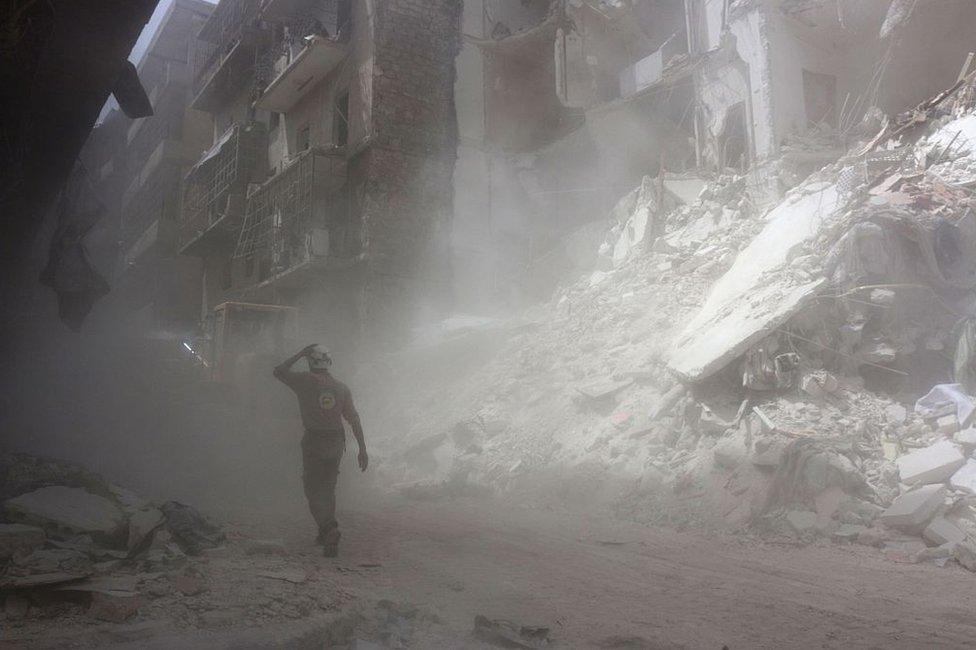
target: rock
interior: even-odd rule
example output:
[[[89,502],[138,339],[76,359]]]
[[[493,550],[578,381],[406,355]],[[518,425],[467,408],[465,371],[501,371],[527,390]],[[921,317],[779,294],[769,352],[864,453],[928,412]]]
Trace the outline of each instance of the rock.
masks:
[[[800,387],[808,396],[815,398],[821,398],[825,393],[824,389],[818,381],[816,377],[812,375],[804,375],[800,382]]]
[[[170,501],[162,505],[160,509],[166,518],[166,527],[183,552],[190,555],[196,555],[206,548],[213,548],[221,545],[226,537],[219,527],[210,521],[194,508],[175,501]]]
[[[875,547],[880,547],[884,541],[885,533],[883,529],[877,528],[867,528],[867,529],[860,531],[856,539],[856,542],[861,545]]]
[[[165,519],[163,514],[159,509],[152,508],[135,511],[129,518],[129,526],[127,548],[130,553],[134,551],[144,544],[149,536],[160,526],[164,523]]]
[[[800,535],[807,534],[816,530],[817,527],[818,517],[815,512],[794,510],[787,513],[786,520],[793,531]]]
[[[19,621],[26,618],[30,605],[29,599],[21,595],[15,594],[6,595],[4,602],[4,613],[7,621]]]
[[[892,404],[887,406],[885,410],[887,420],[893,424],[903,424],[907,418],[907,409],[903,406],[899,404]]]
[[[36,549],[28,555],[14,557],[14,564],[32,574],[44,574],[62,572],[79,574],[90,573],[93,569],[91,558],[85,553],[71,549]]]
[[[960,424],[956,414],[950,414],[938,417],[935,421],[935,428],[937,432],[950,437],[960,430]]]
[[[852,542],[857,540],[861,534],[869,530],[869,529],[862,525],[850,524],[842,524],[833,534],[834,540]]]
[[[976,572],[976,550],[970,542],[964,542],[954,545],[952,557],[962,566],[972,572]]]
[[[942,560],[951,558],[953,554],[956,544],[954,543],[946,543],[938,546],[924,549],[919,551],[915,556],[916,562],[920,562],[932,560]],[[939,565],[944,564],[944,562]]]
[[[976,494],[976,460],[971,459],[967,459],[964,465],[957,470],[949,479],[950,486],[954,489],[971,494]]]
[[[261,540],[253,539],[245,541],[244,550],[245,554],[250,556],[257,555],[286,555],[287,551],[282,540],[273,539],[271,540]]]
[[[922,485],[936,483],[941,483],[947,480],[965,463],[965,458],[956,445],[950,441],[944,440],[925,448],[914,451],[895,460],[899,470],[900,480],[907,485]]]
[[[174,575],[169,578],[170,582],[175,590],[186,596],[191,596],[199,594],[209,590],[209,588],[204,580],[197,577],[185,575]]]
[[[728,469],[734,469],[747,459],[748,450],[739,435],[732,437],[720,440],[715,446],[713,450],[714,458],[716,465]]]
[[[43,529],[22,524],[0,524],[0,559],[10,558],[17,553],[28,553],[37,548],[41,547],[45,542],[45,534]]]
[[[956,442],[971,449],[976,447],[976,428],[971,427],[957,432],[953,437]]]
[[[100,620],[117,623],[125,621],[137,615],[144,602],[139,596],[122,596],[99,592],[92,592],[91,597],[91,602],[87,612],[90,617]]]
[[[881,522],[887,526],[905,530],[912,530],[921,528],[931,519],[943,504],[946,491],[944,485],[924,485],[900,496],[895,499],[889,508],[880,515]]]
[[[111,541],[119,537],[124,528],[125,519],[121,510],[107,499],[90,493],[83,489],[58,486],[49,486],[16,497],[5,502],[4,508],[11,517],[27,523],[69,532],[90,534],[95,538],[106,541]]]
[[[963,542],[966,538],[965,532],[943,517],[935,517],[923,531],[922,537],[931,543],[938,545]]]

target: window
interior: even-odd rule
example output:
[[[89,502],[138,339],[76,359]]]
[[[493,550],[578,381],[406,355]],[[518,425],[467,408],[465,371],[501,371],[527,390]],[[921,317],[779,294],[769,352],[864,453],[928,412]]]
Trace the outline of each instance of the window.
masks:
[[[337,10],[337,27],[336,31],[338,36],[344,39],[349,35],[352,13],[351,0],[339,0]]]
[[[804,69],[802,72],[805,107],[807,121],[809,126],[816,126],[822,123],[837,128],[836,107],[836,91],[837,79],[834,75],[815,73]]]
[[[307,150],[310,146],[310,125],[307,123],[299,127],[296,137],[296,148],[298,152]]]
[[[333,144],[340,147],[345,146],[348,142],[349,126],[348,122],[349,106],[349,94],[346,92],[338,97],[335,104],[333,120]]]
[[[280,113],[272,111],[269,116],[269,131],[273,131],[279,127],[280,121]]]

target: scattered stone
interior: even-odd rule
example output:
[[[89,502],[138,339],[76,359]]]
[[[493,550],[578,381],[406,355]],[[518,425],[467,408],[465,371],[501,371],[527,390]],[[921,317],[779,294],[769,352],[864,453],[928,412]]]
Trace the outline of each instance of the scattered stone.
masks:
[[[144,603],[139,596],[125,596],[115,595],[99,592],[93,592],[87,613],[90,617],[100,620],[117,623],[125,621],[136,616]]]
[[[20,524],[0,524],[0,559],[9,558],[18,553],[28,553],[37,548],[41,547],[45,542],[45,534],[42,528]]]
[[[787,513],[786,520],[794,532],[800,535],[804,535],[816,530],[818,520],[818,516],[816,512],[794,510]]]
[[[953,549],[952,556],[961,566],[972,572],[976,572],[976,551],[971,542],[966,541],[955,545]]]
[[[965,532],[943,517],[935,517],[922,532],[923,538],[933,544],[939,545],[963,542],[966,538]]]
[[[166,519],[167,528],[183,552],[190,555],[196,555],[206,548],[213,548],[221,545],[225,541],[225,536],[218,526],[211,522],[194,508],[174,501],[163,504],[160,508]]]
[[[960,424],[958,420],[957,415],[953,413],[954,414],[945,415],[938,417],[935,421],[935,428],[937,432],[950,437],[960,430]]]
[[[123,530],[125,521],[122,511],[106,498],[94,495],[81,488],[69,488],[61,486],[49,486],[16,497],[7,501],[4,505],[5,509],[10,516],[23,522],[70,532],[90,534],[96,538],[110,541],[118,537]]]
[[[952,475],[949,480],[950,486],[954,489],[970,494],[976,494],[976,460],[971,459],[967,459],[965,464]]]
[[[209,587],[203,579],[198,577],[185,575],[171,575],[169,580],[175,590],[186,596],[191,596],[199,594],[209,590]]]
[[[862,525],[852,524],[842,524],[833,534],[833,538],[838,541],[843,541],[852,542],[857,540],[859,536],[868,531],[869,529]]]
[[[964,464],[966,459],[955,444],[947,440],[942,440],[928,447],[914,451],[895,460],[899,470],[900,480],[907,485],[922,485],[936,483],[941,483],[947,480]]]
[[[716,465],[728,469],[734,469],[744,462],[747,457],[748,451],[741,437],[738,435],[720,440],[715,446],[713,450],[714,458]]]
[[[892,503],[891,506],[880,515],[881,522],[887,526],[904,530],[912,530],[921,528],[931,519],[943,504],[946,491],[944,485],[925,485],[897,497]]]
[[[956,442],[971,449],[976,448],[976,428],[970,427],[957,432],[953,437]]]
[[[7,621],[19,621],[26,618],[30,607],[30,602],[28,598],[17,594],[11,594],[6,596],[4,603],[4,613]]]
[[[140,548],[147,540],[150,535],[165,522],[165,518],[163,514],[160,510],[153,508],[135,511],[129,518],[129,526],[127,548],[130,553]]]

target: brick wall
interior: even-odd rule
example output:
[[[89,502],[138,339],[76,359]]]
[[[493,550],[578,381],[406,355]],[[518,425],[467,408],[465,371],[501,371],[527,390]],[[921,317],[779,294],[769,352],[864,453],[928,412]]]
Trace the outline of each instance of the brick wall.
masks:
[[[397,337],[424,311],[442,308],[450,289],[448,245],[452,212],[452,178],[457,146],[457,125],[454,102],[455,58],[460,50],[461,0],[378,0],[374,25],[373,103],[372,115],[373,143],[359,168],[363,185],[362,210],[364,239],[367,255],[365,318],[367,328],[381,337]]]

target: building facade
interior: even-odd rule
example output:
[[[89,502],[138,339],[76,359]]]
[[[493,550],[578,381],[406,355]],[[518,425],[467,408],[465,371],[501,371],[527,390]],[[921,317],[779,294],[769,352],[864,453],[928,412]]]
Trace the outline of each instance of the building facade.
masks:
[[[448,254],[452,185],[457,136],[453,91],[454,61],[459,45],[460,0],[221,0],[198,36],[192,106],[213,116],[213,143],[185,176],[179,240],[182,255],[203,260],[201,315],[206,320],[217,305],[228,300],[300,306],[300,329],[308,335],[350,344],[365,334],[375,340],[398,340],[426,312],[442,309],[450,291]]]
[[[110,112],[88,140],[82,159],[107,214],[94,234],[93,258],[114,287],[109,299],[112,310],[141,331],[191,332],[197,322],[200,264],[178,255],[177,229],[180,219],[182,176],[209,144],[212,131],[210,115],[190,108],[191,80],[190,54],[193,50],[193,36],[210,16],[214,6],[202,0],[173,0],[136,68],[154,109],[153,116],[132,121],[116,110]]]

